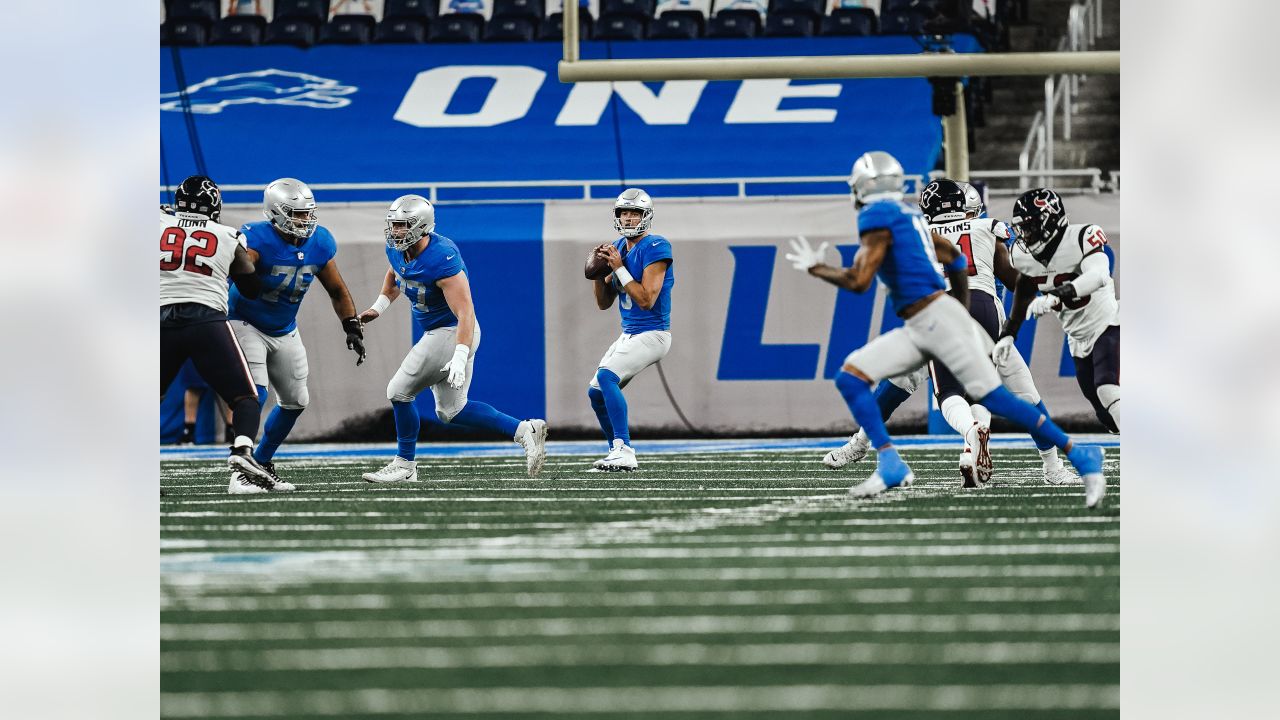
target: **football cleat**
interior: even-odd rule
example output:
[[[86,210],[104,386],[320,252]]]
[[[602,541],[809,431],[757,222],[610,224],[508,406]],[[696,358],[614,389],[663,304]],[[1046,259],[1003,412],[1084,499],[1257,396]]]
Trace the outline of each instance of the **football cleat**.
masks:
[[[539,473],[546,459],[547,424],[543,419],[524,420],[519,424],[514,440],[524,448],[526,456],[528,476],[533,477]]]
[[[1060,465],[1056,468],[1044,468],[1043,473],[1044,484],[1055,485],[1078,484],[1080,480],[1069,468]]]
[[[974,489],[983,487],[984,483],[979,463],[983,441],[982,426],[975,422],[964,436],[965,445],[959,460],[959,470],[963,480],[962,487],[968,489]]]
[[[374,483],[417,482],[416,462],[395,456],[392,461],[379,470],[362,474],[362,479],[367,482]]]
[[[1085,504],[1087,508],[1095,508],[1100,506],[1102,500],[1106,493],[1106,482],[1102,471],[1104,458],[1104,452],[1101,447],[1093,446],[1074,446],[1068,457],[1082,478],[1085,490]]]
[[[619,471],[628,472],[638,470],[638,464],[633,448],[624,444],[618,438],[613,441],[613,448],[606,457],[593,463],[593,467],[599,470],[615,472]]]
[[[1100,507],[1107,490],[1105,477],[1100,473],[1091,473],[1083,476],[1083,481],[1085,488],[1085,504],[1087,508],[1094,509]]]
[[[262,468],[267,471],[271,478],[273,485],[270,489],[273,492],[292,492],[297,488],[291,483],[281,480],[276,472],[274,462],[261,463]]]
[[[271,475],[252,457],[252,447],[248,445],[240,445],[231,447],[231,452],[228,458],[228,465],[232,471],[238,471],[248,477],[252,478],[252,482],[267,488],[274,482]]]
[[[829,452],[823,457],[822,462],[825,466],[831,469],[840,469],[847,465],[856,463],[865,458],[871,448],[870,443],[866,436],[859,432],[845,444]]]
[[[990,429],[986,426],[979,425],[975,462],[976,462],[977,478],[980,483],[985,484],[991,480],[993,473],[993,462],[989,450]]]
[[[880,465],[866,481],[850,488],[849,493],[855,497],[870,497],[881,493],[888,489],[895,487],[908,487],[912,485],[914,478],[914,474],[891,447],[888,452],[880,453]]]
[[[265,484],[258,484],[267,482],[258,478],[247,475],[238,471],[231,472],[231,476],[227,491],[228,494],[258,494],[270,492]]]

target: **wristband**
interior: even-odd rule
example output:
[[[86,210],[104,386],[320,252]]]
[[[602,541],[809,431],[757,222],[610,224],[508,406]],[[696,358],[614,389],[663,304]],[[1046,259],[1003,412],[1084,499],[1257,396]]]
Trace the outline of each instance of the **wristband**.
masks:
[[[374,302],[370,308],[380,315],[389,307],[391,300],[384,294],[380,294],[378,298]]]
[[[956,257],[944,267],[947,271],[960,272],[967,271],[968,267],[968,258],[962,253],[957,253]]]
[[[624,287],[629,283],[634,281],[634,279],[626,268],[625,266],[621,266],[614,271],[615,278],[618,280],[620,287]]]
[[[469,346],[462,344],[456,344],[454,352],[454,359],[456,360],[461,359],[464,363],[471,352]]]

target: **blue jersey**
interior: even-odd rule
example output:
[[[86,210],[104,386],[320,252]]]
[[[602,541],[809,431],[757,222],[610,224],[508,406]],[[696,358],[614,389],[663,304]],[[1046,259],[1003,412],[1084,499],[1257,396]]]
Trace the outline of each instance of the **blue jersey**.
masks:
[[[457,318],[447,304],[442,289],[436,285],[437,281],[462,273],[467,274],[466,266],[456,245],[451,239],[433,232],[429,234],[430,241],[420,254],[411,260],[406,259],[405,254],[389,246],[385,249],[393,271],[397,276],[397,284],[412,303],[412,316],[423,331],[457,325]]]
[[[302,299],[320,269],[336,256],[336,243],[331,233],[323,226],[317,226],[312,235],[300,245],[295,245],[281,237],[267,220],[244,224],[241,229],[246,238],[248,248],[257,251],[259,255],[255,271],[262,279],[261,295],[256,299],[245,298],[234,284],[229,289],[229,318],[246,321],[267,335],[280,336],[290,333],[296,328],[296,318]]]
[[[892,234],[893,240],[877,273],[878,278],[886,285],[895,312],[900,314],[904,309],[919,300],[945,288],[945,282],[938,268],[933,242],[926,222],[918,209],[900,201],[882,200],[867,205],[858,213],[858,230],[860,235],[876,229],[888,229]]]
[[[637,282],[641,282],[646,267],[652,263],[664,260],[669,261],[661,291],[651,309],[647,310],[634,303],[631,297],[623,292],[615,277],[613,283],[619,294],[619,307],[622,328],[625,333],[634,334],[650,330],[668,330],[670,326],[671,290],[675,282],[671,243],[663,236],[650,234],[638,242],[632,250],[626,251],[627,238],[619,238],[613,243],[623,257],[624,266]]]

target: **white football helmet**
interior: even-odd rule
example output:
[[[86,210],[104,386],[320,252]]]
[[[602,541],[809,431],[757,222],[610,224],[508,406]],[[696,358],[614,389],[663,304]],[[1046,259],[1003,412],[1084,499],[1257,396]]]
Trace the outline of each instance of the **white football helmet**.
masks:
[[[390,206],[386,216],[385,240],[389,246],[399,251],[404,251],[413,246],[425,235],[433,231],[435,226],[434,209],[430,201],[419,195],[410,194],[399,197]]]
[[[265,188],[263,206],[264,214],[278,231],[285,235],[293,238],[299,243],[309,238],[314,232],[318,224],[315,211],[316,203],[312,192],[306,184],[293,178],[282,178],[274,181]]]
[[[884,199],[899,200],[903,199],[905,173],[900,163],[889,153],[881,151],[873,151],[862,154],[854,163],[848,183],[853,197],[855,208],[859,208],[871,202]]]
[[[635,188],[628,188],[619,195],[615,203],[614,214],[614,230],[624,237],[629,238],[644,235],[649,229],[653,214],[653,203],[649,195],[641,189]],[[642,211],[642,216],[639,222],[635,227],[625,228],[621,225],[620,212],[624,209],[630,209]]]
[[[964,191],[966,200],[964,209],[968,219],[979,218],[986,209],[979,192],[974,186],[966,182],[957,182]]]

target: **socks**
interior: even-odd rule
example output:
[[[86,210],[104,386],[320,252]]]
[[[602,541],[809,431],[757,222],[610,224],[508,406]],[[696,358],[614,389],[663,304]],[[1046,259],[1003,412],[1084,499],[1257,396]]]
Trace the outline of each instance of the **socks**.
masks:
[[[613,372],[607,369],[599,368],[596,375],[612,430],[613,438],[621,440],[624,445],[630,445],[627,411],[627,405],[621,390],[619,377]]]
[[[1032,437],[1038,450],[1042,451],[1042,456],[1045,451],[1051,450],[1055,450],[1055,458],[1056,456],[1056,450],[1054,445],[1050,442],[1042,438],[1037,437],[1032,433]],[[1037,403],[1036,407],[1046,418],[1050,417],[1049,412],[1044,404],[1043,399]]]
[[[1113,384],[1106,384],[1097,386],[1096,392],[1100,402],[1110,416],[1118,430],[1120,426],[1120,386]]]
[[[514,437],[520,421],[513,417],[499,411],[486,403],[469,400],[462,410],[455,415],[452,422],[461,425],[489,430],[509,438]]]
[[[255,459],[260,463],[270,462],[275,452],[291,431],[297,419],[302,413],[304,409],[287,409],[276,406],[268,417],[263,429],[263,436],[254,454]]]
[[[397,433],[398,449],[397,455],[405,460],[414,461],[416,454],[416,445],[420,430],[420,418],[415,405],[413,401],[396,401],[392,401],[394,419]]]
[[[1049,447],[1048,449],[1040,450],[1039,451],[1044,469],[1049,470],[1056,470],[1062,468],[1062,463],[1055,447]]]
[[[601,389],[589,387],[588,394],[591,404],[599,422],[607,443],[611,444],[614,438],[614,432],[605,402],[604,395]]]
[[[231,403],[232,417],[232,423],[235,435],[246,437],[251,440],[257,436],[260,420],[260,407],[255,397],[245,396]]]
[[[891,444],[891,439],[885,427],[881,411],[867,382],[843,371],[837,375],[835,383],[854,417],[859,423],[874,447],[880,449]]]
[[[1038,448],[1043,444],[1049,444],[1058,448],[1065,448],[1071,439],[1045,414],[1035,407],[1015,397],[1001,385],[981,399],[981,404],[991,411],[1012,421],[1026,430],[1036,440]]]
[[[877,386],[873,394],[880,410],[882,419],[886,420],[891,417],[898,407],[910,398],[911,394],[888,380],[883,380]]]
[[[968,402],[965,398],[959,395],[951,395],[942,401],[940,409],[947,423],[957,432],[964,436],[974,424],[975,419]]]

